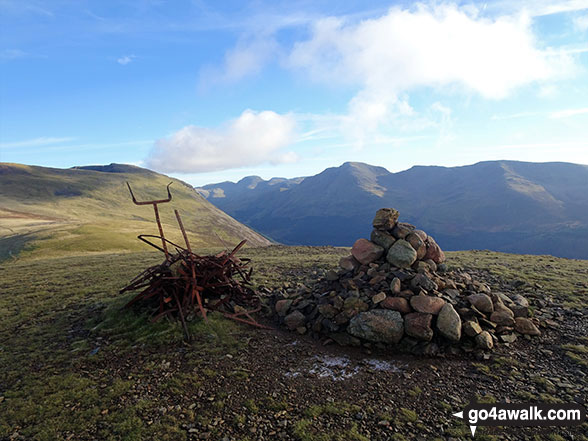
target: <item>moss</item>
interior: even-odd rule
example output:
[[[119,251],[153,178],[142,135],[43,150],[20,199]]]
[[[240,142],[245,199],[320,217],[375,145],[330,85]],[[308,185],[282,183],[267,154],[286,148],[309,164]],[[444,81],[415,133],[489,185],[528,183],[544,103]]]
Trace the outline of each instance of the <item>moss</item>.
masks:
[[[418,418],[416,412],[406,408],[400,408],[398,412],[398,419],[403,422],[416,422]]]
[[[408,395],[413,398],[415,398],[422,394],[423,391],[422,390],[419,386],[416,386],[408,391]]]
[[[584,366],[588,367],[588,362],[586,359],[586,357],[570,351],[568,351],[564,354],[574,362],[582,366]]]
[[[588,354],[588,347],[585,345],[580,345],[566,344],[561,346],[563,349],[579,354]]]
[[[248,409],[251,413],[256,414],[259,412],[259,408],[253,399],[249,399],[245,401],[244,405],[246,409]]]
[[[492,404],[497,402],[497,400],[494,396],[487,394],[488,395],[479,396],[481,395],[476,395],[476,399],[478,403]]]

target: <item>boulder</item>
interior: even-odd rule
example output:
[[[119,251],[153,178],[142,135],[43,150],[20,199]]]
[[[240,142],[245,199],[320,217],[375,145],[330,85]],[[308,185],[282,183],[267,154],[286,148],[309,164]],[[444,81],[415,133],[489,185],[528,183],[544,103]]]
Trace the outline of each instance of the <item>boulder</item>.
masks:
[[[366,311],[369,309],[368,305],[362,300],[358,297],[348,297],[344,302],[343,311],[348,318],[350,318],[356,315],[361,312]]]
[[[404,333],[404,321],[401,315],[398,311],[394,311],[381,309],[376,309],[370,311],[362,312],[355,316],[350,322],[347,328],[347,332],[356,337],[372,342],[390,344],[397,344],[401,339]]]
[[[425,295],[417,295],[410,298],[410,304],[414,310],[418,312],[431,314],[435,315],[439,313],[446,303],[442,298],[438,297],[431,296]]]
[[[431,314],[415,312],[416,313],[410,313],[404,316],[405,333],[410,336],[423,341],[430,341],[434,334],[433,330],[431,327],[432,316]]]
[[[415,228],[414,226],[410,224],[400,222],[395,225],[392,231],[392,234],[395,238],[400,239],[404,239],[409,234],[416,229]]]
[[[510,314],[505,311],[496,311],[490,315],[490,320],[493,322],[497,325],[502,326],[511,326],[515,324],[514,316],[511,312]]]
[[[463,322],[463,324],[462,329],[465,334],[470,337],[474,337],[481,333],[483,331],[482,330],[480,326],[477,322],[470,320]]]
[[[434,261],[436,264],[440,264],[444,262],[446,258],[444,253],[435,241],[430,235],[425,242],[427,247],[426,255],[425,253],[424,260],[430,259]]]
[[[541,331],[537,327],[530,319],[522,317],[517,317],[515,320],[515,330],[521,334],[537,336],[541,335]]]
[[[413,248],[417,253],[417,258],[418,260],[422,259],[425,255],[427,250],[424,240],[422,240],[420,236],[413,232],[406,236],[405,240],[410,243]]]
[[[366,265],[376,260],[383,255],[384,249],[370,241],[362,238],[357,240],[354,244],[351,251],[353,256],[356,260],[362,264]]]
[[[461,321],[460,317],[451,304],[446,303],[441,309],[437,318],[436,326],[441,335],[452,341],[456,342],[460,340],[461,336]]]
[[[492,337],[489,332],[485,331],[479,333],[475,338],[476,345],[482,349],[487,350],[489,350],[493,348],[494,343]]]
[[[275,305],[275,309],[278,315],[282,317],[284,317],[285,316],[293,301],[290,299],[285,299],[281,300],[278,300]]]
[[[372,223],[374,228],[382,230],[387,230],[391,229],[395,226],[399,216],[399,212],[392,208],[382,208],[377,211]]]
[[[399,239],[391,246],[387,254],[387,261],[392,265],[402,268],[409,268],[415,262],[417,257],[417,253],[411,245],[406,241],[402,239]]]
[[[360,264],[352,255],[343,257],[339,260],[339,266],[346,271],[353,271],[358,268]]]
[[[383,308],[398,311],[402,313],[402,314],[406,314],[412,311],[411,307],[406,299],[402,297],[388,297],[381,302],[380,303],[380,307]]]
[[[480,311],[487,314],[490,314],[494,312],[494,307],[491,297],[485,294],[480,293],[476,294],[468,295],[467,299],[470,303],[470,304],[474,306]]]
[[[438,286],[436,283],[424,274],[421,273],[416,275],[411,280],[410,285],[412,289],[416,292],[421,289],[432,292],[432,291],[437,290]]]
[[[288,328],[289,330],[293,331],[300,327],[303,327],[305,323],[305,317],[300,311],[296,310],[289,314],[284,318],[284,323]]]
[[[374,229],[371,234],[370,239],[372,242],[382,247],[387,251],[392,245],[396,240],[393,236],[384,231]]]

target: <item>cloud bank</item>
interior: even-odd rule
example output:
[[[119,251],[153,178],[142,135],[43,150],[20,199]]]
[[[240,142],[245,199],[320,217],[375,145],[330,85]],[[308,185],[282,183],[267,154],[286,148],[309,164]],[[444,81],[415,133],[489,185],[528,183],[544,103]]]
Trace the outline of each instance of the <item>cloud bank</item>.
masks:
[[[238,117],[220,129],[203,128],[191,125],[185,127],[168,137],[157,141],[146,162],[146,167],[165,172],[174,172],[187,173],[217,171],[240,167],[257,165],[265,162],[280,163],[296,161],[297,157],[293,152],[285,152],[281,149],[293,142],[295,129],[295,119],[290,115],[281,115],[271,111],[256,112],[251,110],[246,110]]]

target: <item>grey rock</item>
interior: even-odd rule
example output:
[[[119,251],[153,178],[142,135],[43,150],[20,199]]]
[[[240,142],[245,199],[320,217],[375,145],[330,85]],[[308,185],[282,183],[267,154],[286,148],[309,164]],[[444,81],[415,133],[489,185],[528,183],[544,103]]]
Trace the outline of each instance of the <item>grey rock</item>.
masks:
[[[387,251],[393,244],[397,240],[394,237],[386,232],[380,230],[374,229],[371,234],[370,239],[373,243],[382,247]]]
[[[304,326],[305,322],[305,318],[303,314],[299,311],[296,310],[285,317],[284,322],[287,327],[291,330],[295,330],[300,327]]]
[[[389,344],[395,344],[399,342],[404,333],[404,321],[401,315],[398,311],[394,311],[381,309],[375,309],[375,310],[363,312],[356,315],[350,322],[347,328],[347,332],[353,336],[373,342],[379,342]]]
[[[405,240],[399,239],[392,245],[387,254],[387,261],[392,265],[402,268],[408,268],[415,262],[417,257],[417,253],[411,245]]]
[[[441,308],[438,316],[436,326],[440,333],[449,340],[457,342],[461,337],[461,319],[451,304],[447,303]]]

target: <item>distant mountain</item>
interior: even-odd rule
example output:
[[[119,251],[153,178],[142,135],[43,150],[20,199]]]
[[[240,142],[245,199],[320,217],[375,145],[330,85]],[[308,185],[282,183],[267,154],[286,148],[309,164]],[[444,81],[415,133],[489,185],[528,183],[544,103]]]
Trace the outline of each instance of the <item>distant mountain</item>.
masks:
[[[172,202],[160,205],[160,213],[166,237],[179,244],[183,242],[173,210],[177,208],[181,215],[193,248],[216,246],[233,246],[243,239],[247,239],[250,245],[268,245],[270,241],[235,220],[207,201],[189,185],[179,180],[138,167],[123,164],[77,167],[69,169],[48,168],[16,164],[0,163],[0,259],[16,255],[20,252],[27,255],[40,256],[112,251],[146,250],[151,248],[136,239],[137,234],[158,234],[152,206],[138,206],[133,204],[125,182],[130,183],[138,200],[164,199],[167,195],[166,186],[171,181]]]
[[[247,177],[236,183],[210,184],[198,189],[210,202],[237,219],[277,241],[288,244],[349,246],[359,237],[369,237],[371,221],[376,210],[383,207],[393,207],[400,211],[401,219],[427,231],[447,250],[484,249],[518,253],[543,254],[576,258],[588,258],[588,166],[568,163],[534,163],[511,161],[489,161],[461,167],[416,166],[400,173],[391,173],[384,168],[356,162],[349,162],[311,177],[265,181],[258,177]]]

